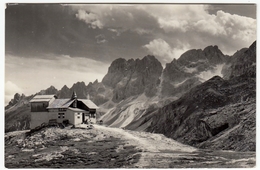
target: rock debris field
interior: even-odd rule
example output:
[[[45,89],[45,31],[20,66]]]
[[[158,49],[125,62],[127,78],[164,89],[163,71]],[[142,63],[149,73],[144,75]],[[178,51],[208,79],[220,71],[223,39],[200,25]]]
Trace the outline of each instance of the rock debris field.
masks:
[[[162,135],[144,132],[130,131],[117,128],[112,128],[98,125],[94,125],[94,129],[86,129],[82,128],[72,129],[68,127],[64,129],[54,128],[45,128],[26,137],[26,131],[22,131],[10,132],[5,134],[5,167],[8,168],[228,168],[226,167],[238,168],[255,167],[255,152],[245,152],[221,151],[203,150],[194,148],[177,142]]]

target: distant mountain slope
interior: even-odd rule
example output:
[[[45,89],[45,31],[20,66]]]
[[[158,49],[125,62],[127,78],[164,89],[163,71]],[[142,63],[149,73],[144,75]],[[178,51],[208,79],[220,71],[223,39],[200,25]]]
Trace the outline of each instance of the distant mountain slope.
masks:
[[[256,76],[255,62],[256,60],[256,52],[255,48],[256,42],[254,42],[250,47],[250,48],[239,54],[232,64],[231,78],[229,80],[225,80],[218,76],[216,76],[205,82],[193,88],[185,94],[179,99],[161,108],[154,111],[149,125],[146,130],[150,132],[166,134],[165,135],[183,143],[204,148],[223,149],[227,149],[243,151],[255,151],[256,137]]]

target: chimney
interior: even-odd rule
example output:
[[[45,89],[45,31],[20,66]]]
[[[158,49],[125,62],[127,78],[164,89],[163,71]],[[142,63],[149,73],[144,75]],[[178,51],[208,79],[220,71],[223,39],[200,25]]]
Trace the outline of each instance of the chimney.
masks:
[[[77,108],[77,96],[75,91],[74,90],[71,98],[71,100],[74,100],[73,104],[73,108]]]
[[[77,99],[77,96],[75,91],[74,90],[71,98],[72,99]]]

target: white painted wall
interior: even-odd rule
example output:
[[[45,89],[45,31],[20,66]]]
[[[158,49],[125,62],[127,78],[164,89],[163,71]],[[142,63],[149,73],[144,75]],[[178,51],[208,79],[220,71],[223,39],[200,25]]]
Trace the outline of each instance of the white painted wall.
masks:
[[[80,112],[76,112],[78,113],[74,113],[74,125],[78,125],[82,123],[82,113]]]
[[[32,129],[36,127],[41,125],[43,122],[48,123],[50,119],[56,119],[58,123],[62,123],[65,119],[69,120],[69,123],[74,125],[78,125],[82,123],[82,112],[75,112],[71,110],[67,109],[67,111],[58,111],[58,109],[52,109],[54,110],[50,110],[50,112],[31,112],[31,119],[30,128]],[[96,123],[96,118],[88,117],[90,116],[85,116],[85,120],[88,119],[88,122]],[[57,113],[64,113],[64,117],[58,118],[59,114]]]

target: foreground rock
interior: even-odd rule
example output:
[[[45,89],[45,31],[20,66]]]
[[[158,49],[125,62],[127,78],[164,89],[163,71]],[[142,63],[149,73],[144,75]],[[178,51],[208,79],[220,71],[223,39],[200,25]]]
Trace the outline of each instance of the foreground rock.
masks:
[[[95,125],[93,129],[88,130],[84,129],[69,129],[47,128],[40,131],[29,136],[25,136],[25,131],[7,133],[5,136],[5,164],[6,168],[179,168],[196,167],[200,168],[215,167],[219,168],[224,167],[231,167],[235,168],[242,167],[251,167],[255,166],[255,152],[230,152],[203,150],[197,149],[180,143],[159,134],[154,134],[143,132],[130,131],[116,128],[111,128]]]
[[[84,129],[69,129],[47,128],[36,133],[29,137],[25,137],[25,132],[10,133],[5,136],[5,164],[6,168],[121,168],[127,166],[129,166],[137,161],[140,156],[135,146],[128,145],[123,141],[115,137],[106,135],[102,131],[98,131],[95,129],[88,130]],[[118,149],[119,146],[123,146],[122,149]]]

